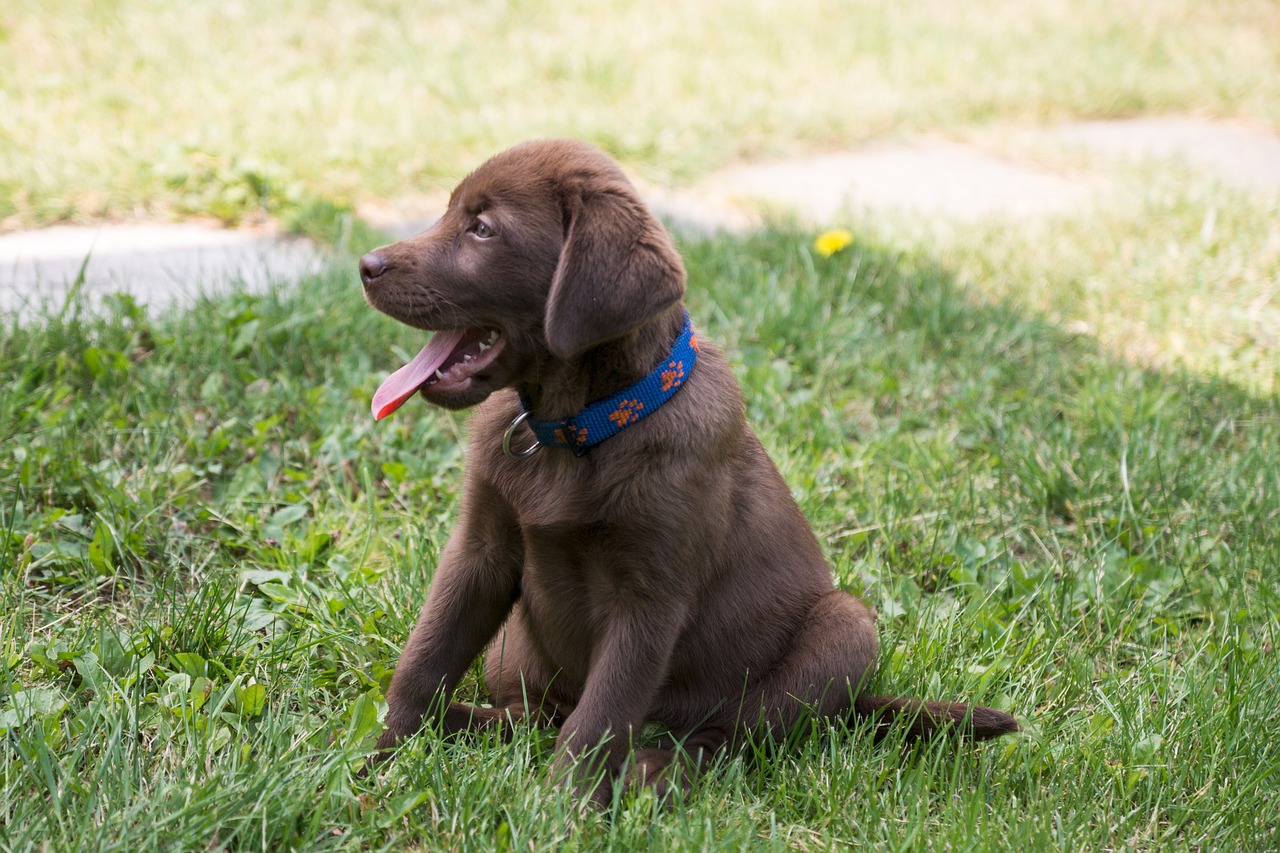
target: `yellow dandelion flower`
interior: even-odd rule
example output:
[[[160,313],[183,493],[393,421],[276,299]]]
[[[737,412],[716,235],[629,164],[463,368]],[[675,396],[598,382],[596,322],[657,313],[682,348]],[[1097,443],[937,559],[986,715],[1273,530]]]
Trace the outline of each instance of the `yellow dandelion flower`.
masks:
[[[815,250],[824,257],[829,257],[847,247],[853,240],[853,236],[847,229],[832,229],[823,233],[816,238],[813,245]]]

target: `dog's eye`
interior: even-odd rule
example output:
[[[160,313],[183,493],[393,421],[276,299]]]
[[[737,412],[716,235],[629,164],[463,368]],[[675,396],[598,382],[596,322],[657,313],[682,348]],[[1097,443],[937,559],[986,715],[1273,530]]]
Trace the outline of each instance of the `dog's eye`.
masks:
[[[477,220],[470,230],[475,236],[485,239],[490,238],[496,234],[490,225],[482,220]]]

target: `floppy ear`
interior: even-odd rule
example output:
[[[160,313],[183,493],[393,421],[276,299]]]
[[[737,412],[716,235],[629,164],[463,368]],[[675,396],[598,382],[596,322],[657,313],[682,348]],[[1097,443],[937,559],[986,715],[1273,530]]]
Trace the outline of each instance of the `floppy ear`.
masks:
[[[637,198],[615,191],[600,191],[566,198],[567,233],[548,297],[544,326],[549,349],[557,357],[568,360],[640,326],[681,299],[686,288],[684,267],[667,233]]]

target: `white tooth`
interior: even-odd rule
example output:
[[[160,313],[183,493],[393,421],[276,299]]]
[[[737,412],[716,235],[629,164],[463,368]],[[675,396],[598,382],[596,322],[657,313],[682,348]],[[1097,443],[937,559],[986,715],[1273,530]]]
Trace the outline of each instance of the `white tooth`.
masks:
[[[478,343],[478,348],[480,352],[483,352],[490,348],[491,345],[483,342]]]
[[[496,342],[499,336],[499,332],[496,330],[492,330],[489,336],[488,341],[490,345]]]
[[[475,356],[469,353],[465,354],[463,358],[465,362],[470,362],[468,361],[474,360]]]
[[[435,374],[436,378],[439,379],[443,379],[444,375],[442,370],[438,369]]]

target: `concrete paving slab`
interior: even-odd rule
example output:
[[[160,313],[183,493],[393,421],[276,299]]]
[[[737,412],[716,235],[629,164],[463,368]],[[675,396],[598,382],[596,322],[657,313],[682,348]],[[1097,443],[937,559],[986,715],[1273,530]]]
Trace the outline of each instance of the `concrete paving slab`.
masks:
[[[1147,158],[1169,158],[1183,160],[1188,166],[1215,172],[1226,181],[1246,189],[1270,191],[1280,190],[1280,137],[1258,127],[1232,122],[1215,122],[1183,117],[1150,117],[1124,120],[1093,121],[1068,124],[1051,131],[1050,136],[1060,142],[1088,148],[1101,153],[1134,159]]]
[[[742,232],[760,224],[760,210],[775,210],[818,226],[830,222],[845,209],[893,212],[966,220],[993,216],[1022,217],[1067,211],[1087,200],[1100,183],[1095,179],[1080,179],[1008,161],[975,148],[947,142],[923,142],[895,148],[875,148],[736,168],[717,173],[692,189],[676,191],[646,190],[651,206],[678,226],[697,233],[712,231]],[[1074,123],[1030,132],[1030,137],[1053,145],[1088,148],[1106,156],[1135,160],[1180,159],[1193,169],[1211,172],[1242,188],[1266,192],[1280,190],[1280,138],[1266,129],[1237,122],[1215,122],[1175,116]]]
[[[712,236],[718,233],[742,235],[761,225],[757,202],[748,202],[745,206],[742,199],[734,199],[724,192],[707,190],[706,186],[694,189],[673,189],[647,185],[637,182],[637,187],[650,210],[676,232],[701,237]]]
[[[364,202],[357,206],[356,213],[362,221],[384,232],[394,240],[401,240],[414,235],[434,224],[447,208],[449,192],[435,192],[416,196]]]
[[[1057,174],[1013,163],[970,147],[947,142],[924,142],[897,148],[877,148],[738,167],[718,172],[692,188],[674,189],[634,181],[651,210],[679,231],[702,236],[717,232],[744,233],[763,224],[763,213],[782,213],[819,226],[830,222],[845,210],[900,211],[912,214],[968,219],[992,216],[1021,216],[1065,211],[1087,198],[1093,186]],[[361,215],[399,240],[430,225],[447,204],[447,196],[430,199],[436,207],[424,204],[402,221],[386,215],[391,209],[370,208]]]
[[[700,193],[738,205],[754,203],[788,210],[813,223],[826,223],[846,209],[898,211],[922,215],[972,219],[995,215],[1020,216],[1055,212],[1071,208],[1089,195],[1090,187],[1057,174],[1012,163],[967,146],[940,142],[826,155],[799,160],[735,168],[719,174],[697,189]]]
[[[291,281],[323,269],[328,260],[306,240],[281,238],[259,232],[232,230],[195,224],[105,225],[95,226],[57,226],[38,230],[0,235],[0,313],[31,317],[43,307],[62,305],[87,259],[83,291],[91,305],[99,305],[105,293],[126,292],[157,314],[175,305],[191,304],[198,295],[240,287],[259,292],[276,283]]]

